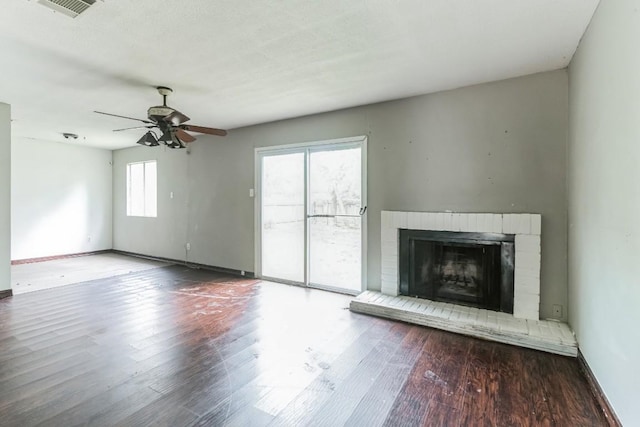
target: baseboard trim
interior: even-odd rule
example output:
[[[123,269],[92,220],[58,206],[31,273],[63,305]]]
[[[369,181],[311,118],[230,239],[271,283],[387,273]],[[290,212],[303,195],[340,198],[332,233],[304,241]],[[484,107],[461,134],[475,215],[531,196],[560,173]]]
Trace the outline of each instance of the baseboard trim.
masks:
[[[622,424],[615,413],[610,403],[603,392],[592,371],[582,353],[579,349],[577,358],[580,366],[588,382],[590,390],[595,397],[607,422],[610,427],[622,427]]]
[[[17,265],[42,262],[61,259],[79,257],[107,253],[112,252],[111,248],[110,249],[102,250],[87,252],[68,254],[57,255],[35,258],[24,259],[16,260],[11,260],[11,265]]]
[[[12,297],[13,295],[12,289],[7,289],[9,290],[1,290],[0,293],[0,299],[3,299],[8,297]]]
[[[243,276],[242,271],[228,268],[203,264],[189,262],[168,258],[154,256],[136,253],[113,249],[111,252],[150,260],[175,264],[179,265],[183,265],[190,268],[203,269],[251,279],[255,278],[255,274],[249,271],[245,271]]]

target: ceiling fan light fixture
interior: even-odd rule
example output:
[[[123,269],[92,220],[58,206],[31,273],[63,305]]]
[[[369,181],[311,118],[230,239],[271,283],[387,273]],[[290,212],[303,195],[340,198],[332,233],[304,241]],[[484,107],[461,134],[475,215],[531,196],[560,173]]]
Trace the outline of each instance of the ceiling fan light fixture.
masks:
[[[137,145],[138,144],[146,146],[158,146],[159,144],[158,140],[154,134],[153,132],[149,131],[141,138],[137,141]]]
[[[158,141],[166,145],[170,148],[177,149],[182,148],[186,148],[186,144],[179,139],[173,131],[165,131]]]

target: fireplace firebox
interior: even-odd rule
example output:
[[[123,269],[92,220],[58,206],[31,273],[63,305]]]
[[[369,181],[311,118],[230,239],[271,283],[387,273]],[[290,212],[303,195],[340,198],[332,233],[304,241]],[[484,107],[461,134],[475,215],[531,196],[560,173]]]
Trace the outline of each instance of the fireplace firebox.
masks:
[[[476,233],[399,229],[399,275],[400,281],[399,294],[504,312],[513,313],[514,265],[514,235],[495,233]]]

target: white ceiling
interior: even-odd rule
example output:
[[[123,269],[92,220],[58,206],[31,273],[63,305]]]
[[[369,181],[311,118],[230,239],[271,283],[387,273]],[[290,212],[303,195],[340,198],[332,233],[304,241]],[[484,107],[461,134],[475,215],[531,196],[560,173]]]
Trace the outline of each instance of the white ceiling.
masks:
[[[145,119],[147,107],[161,103],[154,86],[167,85],[175,90],[168,103],[192,118],[191,124],[231,129],[243,126],[416,95],[566,67],[599,1],[595,0],[293,0],[267,1],[243,0],[144,0],[128,1],[100,0],[76,20],[52,11],[33,0],[4,1],[0,21],[0,101],[12,104],[13,135],[63,142],[62,131],[80,134],[78,143],[112,149],[135,145],[143,131],[111,133],[112,129],[136,125],[136,122],[93,114],[94,109]]]

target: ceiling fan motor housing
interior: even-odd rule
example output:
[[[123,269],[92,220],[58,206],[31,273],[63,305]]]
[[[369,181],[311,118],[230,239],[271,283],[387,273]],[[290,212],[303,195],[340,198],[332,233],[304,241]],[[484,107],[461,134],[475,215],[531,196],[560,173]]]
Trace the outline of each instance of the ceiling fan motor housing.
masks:
[[[148,108],[148,118],[156,123],[160,121],[171,114],[175,111],[173,108],[165,106],[156,106]]]

